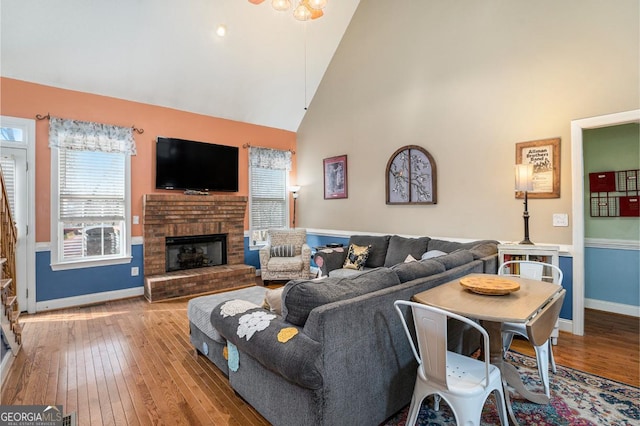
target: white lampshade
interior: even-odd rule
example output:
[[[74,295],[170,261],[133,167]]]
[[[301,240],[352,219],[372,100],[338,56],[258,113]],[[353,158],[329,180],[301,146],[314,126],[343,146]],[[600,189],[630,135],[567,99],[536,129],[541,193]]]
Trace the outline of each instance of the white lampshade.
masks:
[[[302,21],[305,21],[311,19],[311,10],[302,2],[300,2],[300,3],[294,10],[293,14],[295,19]]]
[[[323,9],[327,4],[327,0],[308,0],[308,3],[311,8],[316,9]]]
[[[280,11],[286,11],[290,9],[291,3],[289,0],[272,0],[272,6],[275,10]]]
[[[293,186],[289,186],[289,191],[293,193],[296,193],[300,191],[301,187],[302,186],[294,185]]]
[[[516,164],[515,167],[515,191],[533,191],[533,164]]]

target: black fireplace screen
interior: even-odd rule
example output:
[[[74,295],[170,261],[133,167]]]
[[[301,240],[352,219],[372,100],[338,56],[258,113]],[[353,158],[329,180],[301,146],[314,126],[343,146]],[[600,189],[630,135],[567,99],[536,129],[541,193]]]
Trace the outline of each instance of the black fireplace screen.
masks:
[[[214,234],[212,235],[184,236],[178,237],[167,237],[165,241],[166,247],[166,272],[213,266],[222,265],[227,264],[226,234]]]

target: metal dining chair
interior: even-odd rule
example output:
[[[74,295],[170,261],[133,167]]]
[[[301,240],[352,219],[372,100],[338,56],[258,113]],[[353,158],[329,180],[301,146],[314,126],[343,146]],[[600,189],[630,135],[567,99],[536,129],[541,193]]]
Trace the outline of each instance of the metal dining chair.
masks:
[[[478,330],[482,334],[484,353],[489,354],[489,338],[486,330],[472,320],[444,310],[413,302],[398,300],[393,303],[399,315],[414,355],[418,363],[417,376],[406,424],[411,426],[416,423],[423,400],[429,395],[435,395],[435,407],[438,411],[439,399],[444,399],[452,410],[458,425],[480,425],[482,409],[489,394],[493,393],[502,426],[508,424],[506,407],[500,370],[494,365],[490,364],[488,357],[482,361],[447,350],[447,320],[452,317]],[[416,332],[418,351],[400,306],[407,306],[411,308]]]
[[[525,337],[531,342],[535,350],[538,369],[539,373],[544,389],[546,395],[550,398],[549,373],[549,363],[552,370],[556,374],[556,366],[552,349],[551,339],[549,338],[545,341],[534,343],[531,339],[525,324],[519,323],[511,323],[507,322],[502,324],[503,344],[503,354],[506,354],[510,347],[515,334]],[[563,273],[559,268],[552,264],[542,262],[524,261],[509,261],[502,264],[497,275],[522,277],[541,281],[545,278],[551,279],[552,281],[562,287]],[[551,275],[544,276],[545,272]],[[551,335],[552,328],[548,337]]]

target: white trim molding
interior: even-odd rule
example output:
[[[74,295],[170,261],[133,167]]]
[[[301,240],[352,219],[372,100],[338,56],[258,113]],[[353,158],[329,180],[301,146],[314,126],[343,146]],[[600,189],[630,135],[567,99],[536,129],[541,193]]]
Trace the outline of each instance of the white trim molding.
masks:
[[[559,330],[565,332],[572,333],[573,327],[573,321],[567,319],[559,318],[558,322],[559,324]]]
[[[51,251],[51,243],[49,242],[37,242],[35,245],[35,250],[36,252],[40,252]],[[131,244],[132,246],[137,245],[143,245],[145,239],[141,236],[131,237]]]
[[[584,214],[584,163],[583,134],[584,130],[618,125],[636,122],[640,122],[640,109],[628,111],[588,118],[571,120],[571,163],[572,207],[573,225],[572,229],[573,259],[573,333],[580,336],[584,335],[584,248],[585,240],[584,229],[585,225]]]
[[[15,357],[10,349],[7,349],[4,356],[1,361],[0,366],[0,387],[4,387],[4,382],[8,374],[10,368],[13,362]]]
[[[640,306],[636,306],[605,301],[594,299],[585,299],[585,308],[608,312],[618,314],[636,317],[636,318],[640,318]]]
[[[589,238],[585,238],[585,247],[592,248],[608,249],[623,250],[640,250],[640,241],[628,240],[606,239]]]
[[[104,292],[88,294],[79,296],[55,299],[39,302],[37,302],[36,307],[37,312],[49,310],[62,309],[72,307],[76,307],[93,304],[134,297],[141,296],[144,294],[144,286],[140,286],[126,289]]]

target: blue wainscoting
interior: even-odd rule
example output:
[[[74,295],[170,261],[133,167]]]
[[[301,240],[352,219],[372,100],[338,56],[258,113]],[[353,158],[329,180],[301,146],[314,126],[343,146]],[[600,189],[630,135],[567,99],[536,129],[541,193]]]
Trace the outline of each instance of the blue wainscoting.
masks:
[[[36,302],[42,302],[108,292],[138,288],[142,289],[144,283],[143,258],[143,244],[132,245],[132,262],[128,264],[58,271],[52,271],[50,267],[50,251],[40,251],[36,253]],[[640,251],[603,250],[616,253],[600,253],[601,249],[595,254],[593,249],[586,249],[587,276],[599,274],[609,286],[599,290],[604,294],[597,296],[587,293],[587,297],[597,298],[623,304],[638,304],[638,260]],[[565,319],[572,319],[572,258],[560,256],[560,266],[564,274],[564,286],[567,293],[560,316]],[[309,233],[307,239],[308,244],[313,248],[333,243],[342,243],[346,248],[350,237],[334,235],[329,236]],[[259,250],[251,250],[249,246],[249,237],[244,237],[245,263],[259,269]],[[613,257],[620,266],[612,269],[591,271],[597,259],[603,259],[603,256]],[[615,292],[611,291],[611,283],[625,283],[623,289],[617,288]],[[139,269],[139,276],[131,277],[131,269],[136,265]]]
[[[50,251],[42,251],[36,252],[36,302],[80,296],[91,294],[128,289],[143,286],[143,244],[132,245],[132,262],[127,264],[56,271],[52,271],[50,264]],[[139,270],[139,276],[131,276],[131,268],[137,266]]]
[[[560,314],[560,318],[570,320],[572,320],[573,314],[573,258],[571,257],[559,256],[559,266],[563,273],[563,287],[566,291],[566,294]]]
[[[244,250],[245,258],[244,263],[248,265],[255,266],[256,270],[260,269],[259,250],[257,249],[250,249],[250,238],[245,236],[244,241]]]
[[[585,298],[626,305],[635,306],[640,306],[640,250],[631,250],[587,247],[585,251]]]

